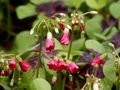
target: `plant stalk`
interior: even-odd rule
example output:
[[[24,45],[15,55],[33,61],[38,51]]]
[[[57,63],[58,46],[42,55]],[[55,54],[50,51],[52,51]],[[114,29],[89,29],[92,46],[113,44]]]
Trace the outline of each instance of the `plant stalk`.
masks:
[[[41,66],[42,62],[41,63],[42,55],[42,47],[43,43],[42,45],[43,41],[43,30],[41,34],[41,40],[39,35],[40,43],[40,49],[38,55],[38,62],[37,69],[36,78],[40,77],[39,76],[39,67]]]

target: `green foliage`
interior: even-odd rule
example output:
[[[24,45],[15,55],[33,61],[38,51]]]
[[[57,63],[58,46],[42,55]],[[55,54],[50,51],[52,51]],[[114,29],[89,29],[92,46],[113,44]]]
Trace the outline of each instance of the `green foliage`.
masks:
[[[105,76],[105,78],[106,78],[112,82],[115,82],[117,80],[116,71],[116,61],[113,59],[107,61],[106,62],[103,67],[103,72]]]
[[[85,43],[85,45],[87,49],[92,49],[99,52],[100,53],[105,53],[105,49],[103,45],[97,41],[95,40],[87,40]]]
[[[102,16],[98,15],[97,14],[94,18],[87,20],[86,24],[85,22],[86,28],[86,30],[85,31],[88,37],[91,38],[95,38],[97,37],[93,34],[100,33],[101,33],[102,29],[101,25],[100,25],[102,18]]]
[[[116,3],[112,3],[109,8],[109,10],[112,16],[118,19],[120,19],[120,11],[119,13],[120,7],[120,2],[114,2]]]
[[[46,80],[41,78],[37,78],[37,79],[32,80],[30,84],[29,85],[28,89],[26,90],[51,90],[51,86],[50,85]]]
[[[17,53],[19,53],[30,49],[31,48],[32,48],[36,41],[36,38],[34,36],[30,36],[30,32],[28,31],[22,31],[24,32],[20,32],[16,37],[15,41],[14,42],[15,46],[13,51]]]
[[[34,5],[27,3],[29,4],[23,5],[22,5],[16,8],[16,12],[19,19],[23,19],[27,17],[29,17],[35,15],[36,15],[36,10],[35,12],[36,7]]]
[[[91,8],[98,10],[106,6],[107,2],[107,0],[85,0],[87,5]]]

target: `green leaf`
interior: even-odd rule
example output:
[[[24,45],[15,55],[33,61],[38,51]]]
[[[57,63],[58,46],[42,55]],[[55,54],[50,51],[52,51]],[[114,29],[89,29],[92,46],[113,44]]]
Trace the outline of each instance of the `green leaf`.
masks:
[[[29,31],[24,31],[22,32],[21,32],[17,35],[15,39],[15,43],[16,49],[15,49],[17,53],[19,53],[27,50],[31,48],[32,48],[36,41],[36,38],[33,36],[31,36]]]
[[[54,37],[55,49],[55,50],[60,49],[58,50],[62,49],[63,49],[63,48],[59,41],[55,38]]]
[[[113,38],[111,37],[117,33],[117,28],[116,27],[112,27],[110,30],[109,34],[106,35],[107,39]]]
[[[86,4],[91,8],[99,10],[100,9],[106,6],[107,2],[107,0],[86,0]]]
[[[87,40],[85,43],[86,48],[88,49],[92,49],[99,52],[100,53],[105,53],[105,49],[104,46],[97,41],[95,40]]]
[[[5,90],[12,90],[8,85],[4,83],[0,83],[0,87],[1,85],[4,89]]]
[[[105,78],[106,78],[111,81],[114,82],[117,80],[116,71],[116,64],[114,59],[110,59],[112,60],[108,60],[104,65],[103,68],[103,72],[105,76]]]
[[[51,90],[51,87],[49,83],[45,80],[41,78],[37,78],[37,79],[32,80],[30,84],[29,85],[28,90]]]
[[[120,7],[120,3],[118,2],[116,3],[112,3],[109,8],[109,10],[113,17],[118,18],[116,19],[120,18],[120,11],[119,13]]]
[[[30,0],[32,3],[37,4],[46,3],[52,1],[50,0]],[[55,1],[57,0],[53,0]]]
[[[80,50],[83,46],[85,42],[85,38],[83,38],[73,41],[72,46],[72,50]]]
[[[94,33],[94,37],[95,35],[98,39],[106,41],[108,39],[103,35],[98,33]]]
[[[93,34],[97,33],[101,33],[102,29],[101,24],[100,25],[102,18],[102,16],[98,15],[96,15],[93,19],[89,19],[85,24],[86,26],[86,30],[85,31],[88,37],[91,38],[95,38],[96,40],[96,36]]]
[[[84,1],[85,0],[64,0],[65,5],[70,7],[74,7],[78,9]]]
[[[112,88],[113,83],[109,80],[106,78],[105,78],[101,80],[100,83],[100,90],[111,90]]]
[[[31,16],[36,15],[36,10],[35,12],[36,6],[33,5],[28,3],[29,4],[19,6],[16,8],[16,12],[19,19],[23,19]]]

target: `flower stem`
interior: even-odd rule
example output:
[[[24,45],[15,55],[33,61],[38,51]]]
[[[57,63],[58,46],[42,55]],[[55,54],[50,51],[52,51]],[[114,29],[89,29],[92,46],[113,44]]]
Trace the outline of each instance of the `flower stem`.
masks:
[[[43,41],[42,42],[43,38],[43,30],[41,34],[41,40],[39,35],[40,43],[40,49],[38,55],[38,60],[37,69],[36,78],[40,77],[39,76],[39,67],[41,66],[42,62],[41,63],[42,53],[42,47],[43,43],[42,45]]]
[[[72,41],[73,36],[73,32],[71,32],[70,35],[71,38],[69,48],[68,52],[67,59],[70,59],[70,55],[72,46],[72,43],[73,39]]]

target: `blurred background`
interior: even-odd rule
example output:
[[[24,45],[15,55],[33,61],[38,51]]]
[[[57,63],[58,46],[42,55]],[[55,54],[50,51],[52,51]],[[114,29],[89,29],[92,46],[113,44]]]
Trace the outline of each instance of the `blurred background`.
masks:
[[[97,11],[99,13],[96,15],[87,15],[84,17],[86,28],[86,37],[99,40],[100,41],[108,40],[109,41],[115,44],[115,47],[118,48],[120,47],[120,4],[120,0],[0,0],[0,53],[4,53],[11,52],[18,53],[22,51],[31,47],[36,42],[34,37],[29,35],[29,32],[32,27],[34,22],[38,19],[42,19],[41,20],[45,17],[49,17],[54,14],[57,13],[62,12],[67,14],[70,15],[70,13],[74,11],[78,11],[79,14],[84,13],[93,10]]]

